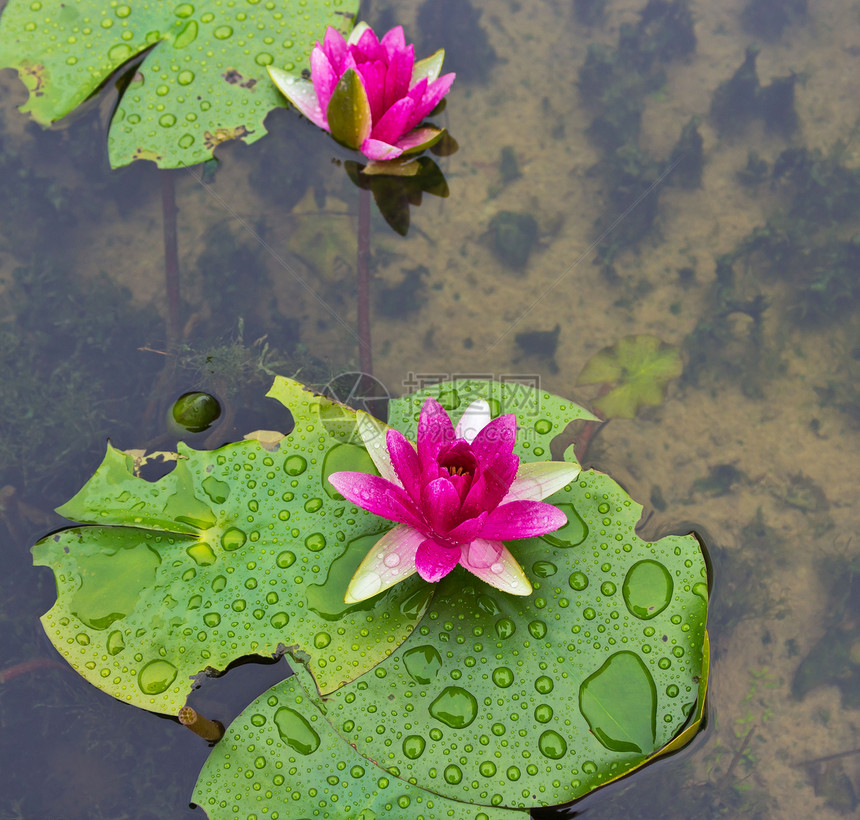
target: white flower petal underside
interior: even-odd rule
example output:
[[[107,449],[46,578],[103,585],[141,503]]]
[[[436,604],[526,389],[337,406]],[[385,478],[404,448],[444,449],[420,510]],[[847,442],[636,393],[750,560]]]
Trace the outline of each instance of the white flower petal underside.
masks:
[[[464,439],[471,444],[480,431],[490,423],[491,419],[491,414],[490,407],[487,401],[482,399],[477,399],[468,406],[461,417],[455,429],[455,437]]]
[[[383,535],[365,557],[352,578],[344,596],[345,603],[352,604],[368,599],[388,589],[416,572],[415,555],[419,545],[426,537],[417,530],[401,523]]]
[[[501,504],[513,501],[541,501],[564,487],[575,479],[581,470],[579,465],[561,461],[551,461],[547,462],[536,462],[520,463],[517,474]]]
[[[532,586],[519,564],[503,543],[499,541],[493,541],[482,543],[483,539],[477,539],[469,547],[463,550],[463,555],[460,562],[467,570],[488,584],[504,592],[520,596],[526,596],[532,593]],[[481,566],[475,565],[487,563],[483,560],[477,560],[474,565],[470,559],[470,554],[482,558],[491,551],[497,551],[496,559],[487,566]]]
[[[357,411],[356,416],[357,429],[368,452],[381,477],[401,487],[403,486],[391,461],[386,441],[388,426],[364,411]]]

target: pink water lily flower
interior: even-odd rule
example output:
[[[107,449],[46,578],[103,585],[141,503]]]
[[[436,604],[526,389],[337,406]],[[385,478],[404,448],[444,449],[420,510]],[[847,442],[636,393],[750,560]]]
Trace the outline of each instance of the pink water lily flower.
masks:
[[[481,399],[469,405],[455,428],[444,408],[434,399],[428,398],[421,409],[417,433],[417,450],[398,430],[390,429],[363,412],[359,414],[358,430],[381,476],[347,471],[330,474],[329,481],[342,495],[357,506],[399,523],[378,541],[359,566],[346,591],[345,603],[354,603],[374,596],[416,572],[426,581],[438,582],[459,564],[490,585],[515,595],[529,595],[532,589],[526,575],[502,541],[542,535],[560,528],[568,520],[563,512],[542,500],[575,479],[580,466],[564,462],[521,463],[513,451],[517,423],[513,413],[491,420],[489,404]]]
[[[421,151],[439,139],[443,132],[435,127],[418,127],[447,93],[455,76],[453,72],[439,77],[445,51],[440,50],[430,57],[415,63],[413,45],[406,45],[402,26],[394,27],[380,39],[366,23],[359,23],[346,40],[336,28],[328,27],[322,44],[317,43],[311,54],[311,81],[296,77],[281,69],[269,67],[269,74],[280,90],[299,111],[343,145],[360,151],[371,160],[380,161],[395,159],[403,154]]]

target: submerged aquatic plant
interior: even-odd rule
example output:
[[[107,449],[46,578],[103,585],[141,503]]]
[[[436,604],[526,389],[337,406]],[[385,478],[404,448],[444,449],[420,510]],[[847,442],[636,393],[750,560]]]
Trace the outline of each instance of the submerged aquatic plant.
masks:
[[[467,407],[456,428],[439,402],[427,397],[421,411],[417,435],[417,449],[397,430],[387,430],[383,448],[376,423],[359,424],[359,431],[380,475],[338,471],[328,477],[334,487],[357,506],[399,523],[376,543],[356,572],[345,594],[346,603],[355,603],[378,594],[416,572],[426,581],[438,582],[459,565],[493,587],[515,595],[529,595],[533,589],[519,564],[502,541],[543,535],[563,527],[568,518],[557,508],[541,501],[576,478],[580,467],[562,462],[542,462],[521,465],[513,450],[516,434],[516,417],[509,413],[491,420],[489,404],[480,398]]]
[[[431,126],[419,127],[423,120],[438,104],[448,91],[455,77],[453,72],[439,77],[444,56],[443,49],[416,64],[413,45],[406,45],[402,26],[394,27],[380,39],[366,23],[360,23],[346,40],[336,28],[328,27],[322,44],[318,42],[311,55],[311,81],[296,77],[284,70],[270,66],[269,73],[278,88],[296,108],[317,126],[329,132],[336,141],[349,148],[360,151],[372,161],[392,160],[406,153],[418,153],[440,139],[444,131]]]

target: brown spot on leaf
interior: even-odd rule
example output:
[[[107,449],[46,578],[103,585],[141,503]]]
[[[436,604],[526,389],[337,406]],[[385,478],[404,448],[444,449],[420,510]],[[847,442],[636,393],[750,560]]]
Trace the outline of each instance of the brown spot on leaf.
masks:
[[[207,131],[204,134],[204,144],[208,150],[212,150],[219,145],[229,140],[236,139],[240,139],[254,132],[247,129],[243,124],[234,128],[217,128],[214,133]]]
[[[228,69],[222,76],[228,83],[233,84],[241,84],[243,77],[241,73],[234,69]]]
[[[32,96],[39,97],[44,95],[44,86],[46,81],[45,74],[45,65],[36,63],[26,63],[21,66],[20,72],[22,80],[30,91]]]
[[[162,159],[162,155],[158,154],[157,152],[150,149],[145,149],[141,147],[137,147],[132,156],[132,160],[149,160],[155,162],[157,162]]]

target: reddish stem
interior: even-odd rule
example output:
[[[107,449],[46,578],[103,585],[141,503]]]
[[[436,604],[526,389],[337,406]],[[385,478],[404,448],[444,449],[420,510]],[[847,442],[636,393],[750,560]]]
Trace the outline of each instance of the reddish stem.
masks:
[[[24,661],[0,671],[0,684],[4,684],[18,676],[41,669],[48,668],[67,668],[66,664],[56,660],[44,658],[38,658]]]
[[[165,267],[165,285],[167,300],[167,321],[166,326],[168,347],[174,347],[180,340],[180,300],[177,231],[177,215],[174,174],[166,170],[160,173],[163,220],[163,232]]]
[[[357,305],[357,320],[359,344],[360,371],[369,375],[373,374],[370,316],[370,281],[369,266],[370,244],[370,217],[371,213],[369,189],[359,188],[357,275],[358,288]]]

